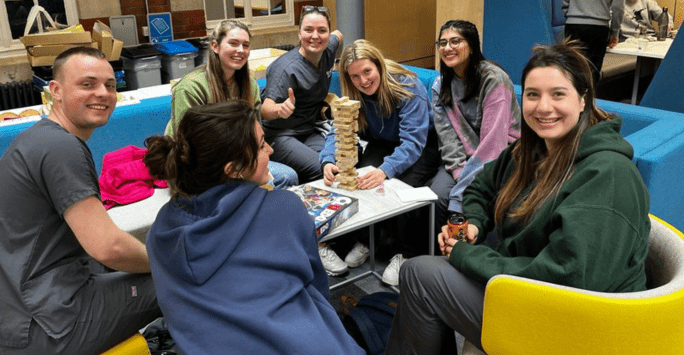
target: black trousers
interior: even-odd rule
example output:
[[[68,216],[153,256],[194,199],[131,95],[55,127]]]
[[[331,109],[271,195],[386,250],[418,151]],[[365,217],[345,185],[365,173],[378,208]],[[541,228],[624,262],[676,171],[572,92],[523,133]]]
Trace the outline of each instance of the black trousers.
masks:
[[[94,274],[89,282],[83,287],[84,306],[73,330],[59,339],[52,338],[33,320],[30,326],[29,333],[29,346],[25,348],[12,348],[0,346],[0,355],[39,354],[55,354],[84,355],[98,354],[107,350],[122,341],[133,335],[148,324],[163,315],[158,305],[153,281],[150,274],[133,274],[121,272],[105,272],[98,274]]]
[[[585,55],[593,65],[592,71],[594,82],[594,88],[598,83],[600,76],[601,70],[606,51],[606,49],[610,39],[610,30],[608,26],[592,25],[566,24],[564,30],[565,37],[569,37],[581,41],[585,48]]]

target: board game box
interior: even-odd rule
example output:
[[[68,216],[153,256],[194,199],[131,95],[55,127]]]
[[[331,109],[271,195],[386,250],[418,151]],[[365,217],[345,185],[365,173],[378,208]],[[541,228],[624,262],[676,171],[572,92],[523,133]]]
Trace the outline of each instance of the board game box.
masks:
[[[300,185],[289,189],[297,194],[301,199],[307,209],[308,213],[314,220],[316,228],[316,233],[319,240],[325,236],[333,229],[348,219],[353,215],[358,212],[359,199],[309,185]]]

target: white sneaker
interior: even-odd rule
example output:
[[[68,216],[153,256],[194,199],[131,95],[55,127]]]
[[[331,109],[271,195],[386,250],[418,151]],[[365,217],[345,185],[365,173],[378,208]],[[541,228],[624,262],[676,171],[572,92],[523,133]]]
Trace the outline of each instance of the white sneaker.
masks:
[[[344,260],[347,265],[352,268],[358,267],[364,263],[367,258],[369,254],[369,250],[367,246],[359,242],[357,242],[354,246],[352,250],[348,253]]]
[[[399,271],[402,265],[405,260],[402,254],[396,254],[390,261],[390,263],[384,271],[382,277],[383,282],[392,286],[398,286],[399,282]]]
[[[346,263],[331,249],[325,244],[319,244],[318,251],[324,267],[326,271],[329,276],[337,276],[342,274],[348,271],[348,267]]]

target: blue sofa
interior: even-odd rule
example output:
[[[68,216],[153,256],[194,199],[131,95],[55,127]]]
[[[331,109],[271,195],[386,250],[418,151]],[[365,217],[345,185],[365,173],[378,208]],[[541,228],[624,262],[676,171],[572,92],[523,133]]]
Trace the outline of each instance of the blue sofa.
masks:
[[[607,101],[598,100],[598,106],[609,112],[615,113],[623,117],[623,125],[621,133],[632,145],[635,151],[634,161],[650,193],[652,213],[672,224],[680,230],[684,229],[684,186],[684,114],[638,106]],[[170,115],[170,96],[141,100],[141,104],[117,107],[107,125],[96,130],[88,143],[93,153],[98,172],[100,171],[102,158],[105,153],[130,145],[142,147],[145,139],[150,135],[162,134]],[[0,127],[0,154],[4,152],[19,133],[29,127],[33,123],[24,123],[15,125]],[[423,68],[409,67],[416,72],[429,90],[434,80],[438,75],[437,71]],[[340,95],[339,74],[334,72],[330,91]],[[520,101],[520,86],[516,85],[516,92]],[[262,79],[258,82],[262,87],[266,82]]]

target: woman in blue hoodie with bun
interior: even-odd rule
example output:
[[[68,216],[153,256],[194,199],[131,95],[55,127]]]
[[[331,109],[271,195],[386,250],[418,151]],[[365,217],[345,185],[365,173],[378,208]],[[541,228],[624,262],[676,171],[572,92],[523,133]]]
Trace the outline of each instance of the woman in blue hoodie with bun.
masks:
[[[314,224],[300,199],[292,191],[280,190],[269,191],[259,186],[268,181],[268,163],[272,148],[265,142],[257,111],[250,102],[242,100],[233,100],[218,104],[192,107],[183,116],[174,137],[158,136],[149,138],[146,143],[149,150],[144,160],[153,176],[167,180],[173,197],[160,211],[147,236],[146,243],[158,299],[173,338],[183,353],[192,354],[360,354],[365,353],[347,333],[329,300],[328,280],[318,255]]]

